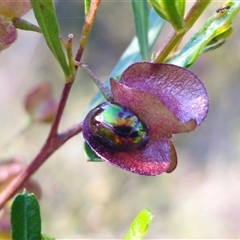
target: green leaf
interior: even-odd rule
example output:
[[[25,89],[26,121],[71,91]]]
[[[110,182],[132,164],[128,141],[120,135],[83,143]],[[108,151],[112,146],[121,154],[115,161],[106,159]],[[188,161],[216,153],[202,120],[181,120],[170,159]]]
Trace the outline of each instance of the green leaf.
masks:
[[[26,191],[25,191],[21,194],[17,194],[15,198],[14,199],[11,209],[11,214],[12,236],[12,240],[41,240],[41,222],[40,211],[38,201],[34,194],[30,194]]]
[[[152,220],[153,216],[150,212],[149,210],[145,209],[146,210],[142,210],[134,220],[131,225],[128,231],[123,240],[138,240],[145,236],[147,232],[149,226]]]
[[[41,29],[37,26],[21,18],[17,18],[19,19],[15,19],[14,22],[14,26],[19,29],[28,31],[32,31],[36,32],[41,33]]]
[[[213,45],[212,39],[216,39],[218,41],[228,37],[231,33],[231,25],[233,20],[236,16],[240,9],[240,1],[229,1],[225,3],[225,4],[231,7],[221,12],[217,12],[207,20],[205,24],[202,27],[190,40],[184,47],[177,56],[169,61],[169,63],[180,66],[184,67],[188,67],[192,65],[200,54],[205,51],[204,47]],[[214,48],[214,45],[211,47]]]
[[[185,11],[185,7],[186,1],[184,0],[179,0],[174,3],[176,3],[176,7],[181,17],[184,18]]]
[[[150,4],[159,15],[160,16],[167,21],[171,23],[171,24],[175,30],[175,31],[179,32],[184,29],[184,19],[183,19],[185,8],[185,0],[170,0],[172,1],[166,0],[162,0],[158,1],[154,0],[148,0],[148,1]]]
[[[215,37],[205,46],[204,47],[201,51],[201,54],[210,51],[214,50],[220,47],[225,43],[227,38],[230,36],[231,36],[232,32],[233,32],[233,28],[232,27],[230,28],[226,31],[221,34],[220,34]]]
[[[149,10],[147,5],[147,1],[132,0],[132,6],[134,15],[134,19],[136,35],[137,36],[140,49],[140,52],[143,60],[148,60],[149,56],[148,38],[149,18]]]
[[[37,21],[41,29],[48,46],[59,63],[64,73],[66,78],[69,79],[70,75],[70,70],[68,65],[66,59],[65,55],[63,51],[59,36],[60,36],[59,32],[59,28],[54,9],[53,2],[52,0],[31,0],[32,7]]]
[[[205,46],[204,47],[201,51],[201,54],[214,50],[222,46],[226,41],[223,39],[224,40],[219,40],[210,44],[208,44]]]
[[[91,1],[92,0],[84,0],[84,5],[85,17],[87,15],[90,7]]]
[[[230,35],[231,37],[232,31],[233,33],[233,29],[232,27],[230,28],[226,31],[221,34],[220,34],[215,37],[209,42],[208,43],[202,50],[201,53],[204,53],[209,51],[214,50],[218,48],[223,45],[226,41],[226,40]]]
[[[104,162],[104,160],[103,160],[96,155],[95,153],[85,141],[84,144],[84,150],[85,154],[88,159],[89,162]]]
[[[46,234],[42,234],[42,236],[41,240],[54,240],[56,239],[51,237],[44,235]]]

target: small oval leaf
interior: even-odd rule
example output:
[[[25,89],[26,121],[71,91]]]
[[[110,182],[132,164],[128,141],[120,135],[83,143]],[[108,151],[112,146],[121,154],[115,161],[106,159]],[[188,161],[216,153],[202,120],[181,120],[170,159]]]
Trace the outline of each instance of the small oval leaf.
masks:
[[[147,209],[143,209],[134,220],[131,225],[127,233],[123,239],[124,240],[138,240],[145,236],[147,232],[149,226],[152,220],[153,216],[149,210]]]
[[[97,156],[97,155],[90,147],[85,141],[84,144],[84,148],[85,154],[88,159],[89,162],[103,162],[105,161]]]
[[[55,238],[50,237],[44,234],[42,234],[42,236],[41,240],[55,240]]]
[[[38,201],[34,194],[30,194],[26,191],[25,190],[22,194],[18,194],[14,199],[11,209],[11,214],[12,236],[12,240],[41,240],[41,223],[40,210],[39,206]]]
[[[32,121],[46,123],[51,123],[53,120],[56,114],[58,108],[58,104],[56,100],[53,97],[51,85],[49,83],[45,82],[46,83],[41,83],[37,86],[29,91],[25,97],[25,108],[30,117]]]

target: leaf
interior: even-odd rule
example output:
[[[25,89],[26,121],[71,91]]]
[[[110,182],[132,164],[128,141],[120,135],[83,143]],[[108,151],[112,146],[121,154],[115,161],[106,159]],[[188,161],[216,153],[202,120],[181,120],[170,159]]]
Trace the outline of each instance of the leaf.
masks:
[[[135,25],[136,35],[137,36],[140,49],[140,52],[143,60],[148,60],[149,56],[148,38],[149,18],[149,10],[147,4],[147,2],[145,1],[132,0],[132,5],[134,16],[134,21]]]
[[[96,155],[98,154],[95,154],[95,153],[85,141],[84,144],[84,148],[85,154],[87,157],[89,162],[104,162],[104,160],[103,160]]]
[[[52,0],[31,0],[32,7],[37,21],[41,29],[48,46],[59,63],[64,73],[66,78],[70,78],[70,70],[65,57],[59,37],[59,28],[54,9],[53,2]]]
[[[223,45],[226,41],[227,38],[232,34],[233,30],[232,26],[231,28],[230,28],[226,31],[221,34],[220,34],[215,37],[205,46],[204,47],[201,52],[202,53],[208,52],[209,51],[214,50],[218,48]]]
[[[141,56],[139,48],[139,45],[136,37],[134,37],[132,41],[127,48],[110,74],[109,78],[112,77],[120,76],[123,71],[130,65],[135,62],[140,61],[141,61]],[[150,27],[148,33],[149,50],[150,52],[165,24],[165,21],[157,15],[155,11],[151,10],[153,11],[150,11]],[[87,111],[100,103],[104,100],[102,94],[98,92],[89,105]],[[109,85],[109,81],[107,84]]]
[[[41,29],[37,26],[21,18],[18,18],[14,20],[14,26],[19,29],[23,30],[36,32],[41,33]]]
[[[41,240],[54,240],[56,239],[51,237],[44,235],[46,234],[42,234],[42,236]]]
[[[184,0],[179,0],[175,2],[179,13],[182,18],[183,18],[185,13],[185,9],[186,1]]]
[[[41,240],[41,222],[40,211],[38,201],[34,194],[30,194],[26,191],[25,190],[22,194],[18,194],[15,198],[12,205],[11,212],[12,237],[12,240]]]
[[[233,20],[236,16],[239,11],[240,7],[240,1],[228,1],[227,4],[230,8],[220,12],[216,12],[214,15],[210,17],[202,27],[190,40],[176,57],[169,61],[169,63],[180,66],[185,67],[189,67],[195,62],[197,58],[202,52],[207,51],[203,48],[212,42],[210,41],[215,38],[220,40],[224,37],[228,37],[231,32],[231,25]]]
[[[134,220],[131,225],[127,233],[123,239],[124,240],[138,240],[145,236],[147,232],[149,226],[152,220],[153,216],[150,212],[149,210],[145,209],[143,210],[142,210]]]
[[[170,23],[177,32],[182,31],[180,30],[184,29],[184,21],[183,19],[185,7],[185,0],[170,0],[172,1],[166,0],[157,1],[155,0],[148,0],[148,1],[150,4],[158,14],[161,17]]]
[[[84,0],[84,6],[85,16],[86,16],[89,10],[91,2],[91,0]]]

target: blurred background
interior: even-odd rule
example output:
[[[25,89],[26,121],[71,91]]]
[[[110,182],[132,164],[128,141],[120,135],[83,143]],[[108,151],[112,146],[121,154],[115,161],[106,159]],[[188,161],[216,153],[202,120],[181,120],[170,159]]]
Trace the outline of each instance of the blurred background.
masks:
[[[173,138],[178,155],[179,163],[177,168],[173,173],[150,177],[139,176],[116,168],[106,163],[88,163],[83,151],[83,140],[81,134],[70,140],[50,158],[46,162],[33,177],[42,187],[41,209],[43,224],[43,232],[58,239],[122,239],[130,224],[141,209],[149,208],[154,217],[146,238],[150,239],[211,238],[240,238],[240,94],[240,25],[238,16],[233,24],[234,30],[233,34],[221,48],[201,56],[191,69],[205,84],[210,98],[210,109],[207,118],[197,130],[191,133],[178,135]],[[48,49],[44,40],[40,34],[29,32],[19,31],[19,37],[16,43],[0,54],[0,159],[5,159],[15,155],[22,156],[27,164],[34,158],[43,144],[50,128],[48,124],[36,124],[26,133],[18,137],[14,137],[26,124],[28,117],[23,106],[24,97],[28,91],[39,83],[47,81],[52,83],[56,100],[60,96],[64,81],[62,72],[54,58]],[[134,35],[133,17],[130,1],[103,1],[94,24],[83,60],[99,78],[105,80]],[[61,123],[62,130],[79,121],[97,90],[88,76],[79,71]],[[73,33],[76,50],[84,19],[83,1],[56,1],[56,8],[62,36],[66,40],[69,33]],[[198,30],[205,20],[215,12],[223,3],[215,0],[208,8],[184,40],[185,44],[190,35]],[[172,32],[171,26],[167,24],[162,35],[154,49],[158,50]],[[24,18],[35,23],[32,11]],[[193,3],[189,2],[187,8]],[[11,144],[5,145],[9,140]]]

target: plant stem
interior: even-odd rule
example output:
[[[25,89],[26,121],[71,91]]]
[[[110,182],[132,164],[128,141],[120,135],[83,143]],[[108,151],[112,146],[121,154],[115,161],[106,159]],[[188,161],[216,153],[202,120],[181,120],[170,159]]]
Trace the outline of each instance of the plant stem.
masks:
[[[183,37],[185,35],[185,31],[184,31],[180,33],[175,32],[168,40],[164,47],[157,52],[154,60],[153,61],[153,62],[158,63],[162,63],[167,57],[171,51],[179,42]]]
[[[79,48],[77,53],[75,59],[76,62],[80,62],[81,57],[84,50],[86,46],[90,32],[92,28],[94,20],[100,4],[101,2],[101,0],[92,0],[91,3],[85,22],[82,32],[79,44]]]
[[[48,137],[44,145],[38,154],[33,160],[27,168],[14,179],[0,196],[0,209],[1,209],[6,201],[14,195],[19,188],[23,186],[23,185],[33,173],[37,171],[42,164],[48,159],[48,157],[52,155],[52,153],[56,151],[64,142],[59,140],[57,132],[62,114],[66,104],[73,82],[67,82],[69,83],[65,83],[62,93],[56,116],[52,124],[52,126]]]
[[[189,30],[201,15],[209,4],[211,3],[211,0],[197,0],[196,2],[185,17],[184,19],[186,28]]]
[[[73,34],[69,34],[68,37],[68,41],[65,45],[66,50],[67,52],[68,62],[70,70],[70,72],[74,75],[76,75],[75,65],[74,63],[73,56],[72,47],[73,43],[73,39],[74,35]]]
[[[8,200],[16,193],[18,189],[22,187],[23,185],[39,168],[52,154],[66,142],[71,138],[82,131],[82,123],[78,123],[80,124],[75,125],[64,132],[60,134],[57,135],[57,137],[48,140],[42,148],[41,150],[28,167],[14,179],[2,193],[1,192],[0,199],[0,210]]]
[[[185,28],[181,31],[179,32],[175,32],[168,40],[164,47],[157,52],[154,60],[152,61],[158,63],[159,63],[163,62],[172,50],[181,40],[184,36],[189,30],[200,16],[211,1],[212,0],[198,0],[193,6],[187,14],[184,19],[185,24]]]
[[[73,84],[73,81],[66,83],[65,84],[62,93],[60,101],[56,115],[54,120],[48,137],[47,142],[51,140],[52,139],[56,138],[57,133],[61,118],[62,115],[67,101],[68,97],[70,93],[71,88]]]
[[[4,205],[18,190],[39,168],[53,153],[67,141],[74,136],[82,131],[82,123],[77,124],[68,129],[64,132],[58,134],[58,130],[60,121],[69,95],[77,72],[78,66],[75,66],[75,73],[72,77],[72,81],[66,81],[62,93],[58,109],[49,134],[47,139],[41,150],[26,169],[16,177],[0,195],[0,210]],[[78,63],[81,60],[84,49],[85,49],[90,32],[95,19],[96,14],[100,4],[101,0],[92,0],[89,11],[85,22],[80,40],[80,44],[75,59]]]

